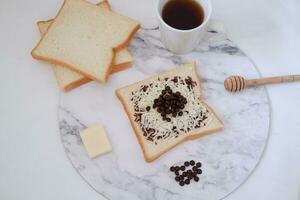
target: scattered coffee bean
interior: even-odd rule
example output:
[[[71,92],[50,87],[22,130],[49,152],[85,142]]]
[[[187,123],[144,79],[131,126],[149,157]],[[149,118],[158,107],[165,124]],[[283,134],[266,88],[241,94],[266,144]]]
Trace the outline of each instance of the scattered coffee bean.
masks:
[[[179,174],[180,180],[184,180],[184,178],[181,174],[180,176]]]
[[[183,112],[181,111],[177,114],[180,116],[184,115],[183,114]]]
[[[193,166],[192,169],[193,171],[197,171],[198,169],[198,167],[197,166]]]
[[[199,181],[199,177],[197,176],[195,176],[194,179],[195,182],[198,182]]]
[[[188,180],[187,178],[184,182],[185,184],[189,184],[190,182],[189,178]]]
[[[183,163],[185,164],[184,165],[187,167],[191,164],[187,161]]]
[[[200,162],[197,162],[196,165],[199,169],[202,165]]]
[[[184,184],[184,181],[180,181],[179,184],[180,186],[184,186],[185,182]]]
[[[175,175],[179,175],[179,171],[175,171]]]
[[[184,171],[185,170],[185,166],[183,164],[180,168],[180,170]]]
[[[147,106],[146,109],[148,111],[150,111],[151,107],[149,106]]]
[[[197,172],[198,174],[202,174],[202,170],[200,169],[198,169]]]
[[[179,182],[180,181],[180,177],[178,176],[176,176],[175,179],[175,181]]]
[[[175,167],[173,166],[171,166],[170,169],[170,171],[174,172],[175,171]]]
[[[181,168],[179,166],[175,166],[175,171],[177,171]]]
[[[193,161],[192,159],[190,162],[190,165],[194,165],[195,163],[194,159]]]

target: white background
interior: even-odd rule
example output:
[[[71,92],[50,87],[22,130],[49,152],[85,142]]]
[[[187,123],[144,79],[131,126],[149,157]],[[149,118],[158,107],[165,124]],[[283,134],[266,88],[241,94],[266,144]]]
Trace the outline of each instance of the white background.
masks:
[[[30,53],[39,37],[35,22],[40,19],[47,19],[54,15],[63,1],[47,0],[29,0],[25,1],[9,0],[0,0],[0,114],[0,200],[21,199],[31,200],[40,199],[52,200],[67,199],[77,200],[86,199],[104,199],[87,185],[74,170],[65,155],[60,139],[57,121],[57,106],[59,98],[59,93],[53,73],[47,64],[43,64],[32,59]],[[254,61],[264,76],[291,74],[300,74],[300,0],[213,0],[213,18],[217,19],[224,23],[230,38],[238,44]],[[248,181],[225,200],[264,200],[268,199],[285,200],[300,200],[300,83],[268,86],[272,107],[272,125],[270,138],[261,162]],[[154,13],[155,1],[145,0],[115,0],[111,2],[114,9],[123,14],[136,18],[145,26],[154,28],[156,21]]]

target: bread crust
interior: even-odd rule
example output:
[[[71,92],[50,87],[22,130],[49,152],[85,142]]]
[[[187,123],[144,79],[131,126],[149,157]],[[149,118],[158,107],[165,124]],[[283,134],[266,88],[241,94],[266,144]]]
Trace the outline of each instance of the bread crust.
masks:
[[[87,77],[82,77],[84,78],[79,79],[76,81],[70,82],[72,83],[65,85],[63,88],[62,86],[63,91],[67,92],[82,85],[91,81],[92,80]]]
[[[136,124],[131,116],[129,106],[126,101],[120,93],[120,90],[131,86],[137,84],[137,82],[126,87],[119,89],[116,90],[115,93],[118,98],[121,102],[128,117],[131,125],[137,138],[141,148],[142,148],[143,155],[146,162],[151,162],[157,159],[167,152],[172,149],[176,146],[188,140],[193,140],[198,138],[204,136],[208,135],[214,132],[222,130],[224,128],[224,124],[223,123],[218,117],[211,107],[202,101],[200,102],[205,105],[207,109],[214,114],[216,119],[221,125],[220,127],[212,128],[206,131],[204,131],[191,135],[184,136],[179,140],[175,143],[174,143],[167,148],[153,155],[148,155],[147,153],[141,137],[143,135],[139,134],[139,130]],[[199,76],[196,70],[195,64],[193,68],[193,69],[196,74],[197,78],[196,82],[201,86]],[[200,87],[200,90],[202,90],[202,87]]]
[[[66,85],[62,88],[63,90],[63,91],[67,92],[75,88],[79,87],[84,84],[89,82],[93,80],[87,77],[82,77],[84,78],[78,79],[78,80]],[[118,65],[114,65],[113,70],[112,69],[111,74],[113,74],[127,69],[131,67],[132,66],[132,62],[126,62],[122,63]]]
[[[111,48],[111,56],[110,60],[109,65],[104,74],[104,80],[99,79],[99,78],[87,73],[83,71],[78,67],[69,64],[57,59],[42,56],[38,55],[35,54],[35,51],[40,44],[43,38],[42,36],[39,41],[32,51],[31,52],[32,57],[38,60],[43,60],[57,65],[61,65],[70,68],[70,69],[79,73],[89,78],[101,83],[105,83],[108,79],[109,74],[112,70],[115,58],[115,55],[116,51],[128,45],[130,41],[134,35],[138,30],[140,28],[140,24],[137,24],[132,30],[124,42]],[[64,0],[63,4],[62,5],[54,19],[54,20],[59,16],[65,5],[68,0]],[[53,23],[51,23],[48,28],[44,35],[46,35],[50,28],[52,27]]]
[[[98,3],[95,4],[99,6],[100,4],[104,4],[109,8],[107,9],[112,10],[110,5],[108,1],[109,0],[103,0]]]
[[[112,69],[111,74],[113,74],[127,69],[131,67],[132,66],[132,62],[130,61],[126,62],[125,62],[115,65],[115,63]]]

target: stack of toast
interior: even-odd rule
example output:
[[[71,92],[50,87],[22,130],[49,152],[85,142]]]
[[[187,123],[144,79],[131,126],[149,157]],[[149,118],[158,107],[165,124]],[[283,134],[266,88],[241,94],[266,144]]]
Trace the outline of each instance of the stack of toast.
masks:
[[[37,23],[41,36],[40,40],[31,53],[33,58],[51,63],[54,72],[59,85],[64,91],[68,91],[92,80],[102,83],[106,82],[110,74],[129,68],[133,60],[131,55],[127,48],[130,41],[140,26],[138,22],[134,20],[116,13],[112,11],[107,1],[102,1],[96,5],[83,0],[65,0],[63,4],[55,18],[45,21],[40,21]]]

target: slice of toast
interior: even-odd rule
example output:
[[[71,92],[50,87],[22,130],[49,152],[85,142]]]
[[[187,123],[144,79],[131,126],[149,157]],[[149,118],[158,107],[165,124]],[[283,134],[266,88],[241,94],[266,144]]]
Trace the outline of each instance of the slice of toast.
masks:
[[[183,141],[190,139],[194,139],[223,129],[223,124],[211,108],[201,100],[201,84],[195,68],[195,63],[191,63],[177,68],[171,71],[155,76],[120,89],[116,90],[116,94],[122,103],[127,114],[142,149],[146,161],[151,162]],[[183,109],[175,116],[166,115],[170,120],[163,119],[163,113],[159,113],[157,108],[154,103],[158,97],[164,94],[168,85],[174,93],[178,92],[186,99],[186,103]]]
[[[92,80],[76,72],[69,69],[70,68],[63,67],[59,65],[52,64],[52,68],[53,70],[59,86],[62,90],[66,91],[66,92],[77,87],[78,87],[83,84]],[[113,67],[111,73],[119,72],[128,68],[131,66],[133,60],[131,55],[127,48],[124,48],[119,51],[117,51]],[[40,21],[37,23],[41,36],[43,36],[53,21],[52,19],[50,20],[44,21]],[[109,9],[110,11],[110,6],[108,2],[107,1],[103,1],[97,4],[101,8],[105,9]]]
[[[134,34],[139,29],[139,24],[135,21],[127,17],[119,15],[108,10],[103,9],[98,6],[83,0],[65,0],[60,10],[52,23],[37,45],[32,51],[32,56],[37,59],[47,61],[54,64],[62,65],[82,74],[92,79],[102,83],[107,81],[109,73],[111,72],[116,51],[121,49],[127,45]]]

